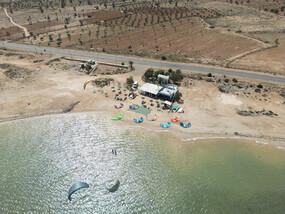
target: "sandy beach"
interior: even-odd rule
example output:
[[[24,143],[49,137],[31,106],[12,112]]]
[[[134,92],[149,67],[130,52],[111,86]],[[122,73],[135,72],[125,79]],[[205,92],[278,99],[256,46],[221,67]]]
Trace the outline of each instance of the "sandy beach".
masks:
[[[134,100],[117,101],[114,99],[116,92],[121,91],[122,96],[129,93],[125,87],[126,78],[132,76],[139,84],[143,83],[142,76],[147,68],[134,66],[136,70],[121,74],[105,75],[111,72],[108,67],[100,66],[97,76],[90,76],[80,72],[78,62],[61,59],[54,60],[53,56],[41,55],[35,55],[12,51],[0,50],[0,118],[0,122],[41,115],[74,112],[83,112],[87,111],[104,112],[114,115],[120,112],[125,115],[124,120],[113,122],[156,131],[167,131],[185,139],[195,140],[204,137],[249,137],[267,141],[276,140],[279,145],[285,144],[285,110],[284,106],[285,98],[280,95],[277,90],[271,90],[265,95],[261,93],[222,93],[217,86],[217,82],[206,80],[208,81],[192,78],[184,78],[187,84],[182,84],[179,88],[183,95],[184,104],[182,104],[185,113],[171,113],[157,109],[155,104],[152,108],[151,103],[158,101],[138,95]],[[134,124],[133,119],[142,116],[128,110],[129,104],[141,104],[143,99],[152,110],[151,114],[158,115],[158,120],[153,122],[147,120],[141,124]],[[177,124],[166,130],[159,127],[159,123],[168,121],[177,116],[182,120],[192,122],[192,129],[183,129]],[[101,88],[88,84],[85,91],[82,86],[86,80],[106,77],[115,79],[110,86]],[[258,115],[244,116],[236,112],[248,110],[260,111],[264,109],[275,113],[277,116]],[[122,109],[115,109],[113,106],[120,103],[125,105]],[[273,88],[277,86],[267,86]]]

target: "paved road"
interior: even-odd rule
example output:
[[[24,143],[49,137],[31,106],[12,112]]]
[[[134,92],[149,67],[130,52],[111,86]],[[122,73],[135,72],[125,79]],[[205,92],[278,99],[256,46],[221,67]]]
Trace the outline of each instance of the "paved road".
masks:
[[[202,73],[206,74],[210,73],[218,75],[224,75],[232,77],[243,78],[262,82],[275,83],[273,84],[285,85],[285,76],[267,74],[265,73],[234,69],[230,69],[219,67],[208,66],[195,64],[170,62],[137,57],[99,53],[87,51],[74,50],[57,48],[47,47],[32,45],[12,43],[4,41],[0,41],[0,48],[14,49],[31,52],[40,53],[46,53],[55,55],[61,57],[68,57],[86,60],[94,58],[98,61],[103,61],[113,63],[118,63],[132,61],[134,62],[134,65],[139,65],[151,67],[161,68],[165,68],[180,69],[184,72]]]

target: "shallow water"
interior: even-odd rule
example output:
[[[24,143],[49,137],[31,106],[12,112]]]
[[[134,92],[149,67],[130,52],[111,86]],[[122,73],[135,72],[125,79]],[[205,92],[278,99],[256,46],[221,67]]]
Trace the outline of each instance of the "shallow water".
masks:
[[[256,213],[260,214],[285,213],[285,151],[276,149],[268,145],[258,145],[250,142],[231,140],[213,141],[194,143],[180,142],[176,139],[164,134],[150,134],[145,131],[137,131],[120,127],[121,122],[111,122],[111,115],[87,113],[80,113],[34,118],[0,124],[0,213],[105,213],[109,214],[116,213],[199,213],[236,214]],[[90,188],[82,190],[73,195],[73,200],[69,203],[67,196],[68,189],[75,180],[82,180],[90,183]],[[105,188],[105,182],[119,178],[121,185],[117,192],[109,193]],[[117,156],[112,154],[112,149],[117,149]]]

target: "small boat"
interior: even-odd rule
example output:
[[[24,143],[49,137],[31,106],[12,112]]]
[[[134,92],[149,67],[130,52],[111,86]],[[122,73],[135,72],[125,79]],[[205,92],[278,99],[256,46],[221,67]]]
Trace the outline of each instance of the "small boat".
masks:
[[[122,120],[124,116],[122,113],[120,113],[112,117],[112,120],[117,121]]]
[[[106,189],[110,192],[114,192],[117,191],[120,185],[120,181],[118,180],[114,180],[106,183],[105,184]]]
[[[138,117],[140,118],[135,118],[132,120],[136,123],[140,123],[144,122],[144,118],[142,117]]]
[[[160,126],[162,128],[169,128],[173,125],[172,124],[171,122],[167,122],[165,123],[161,123]]]
[[[183,128],[190,128],[192,126],[191,122],[180,122],[180,126]]]

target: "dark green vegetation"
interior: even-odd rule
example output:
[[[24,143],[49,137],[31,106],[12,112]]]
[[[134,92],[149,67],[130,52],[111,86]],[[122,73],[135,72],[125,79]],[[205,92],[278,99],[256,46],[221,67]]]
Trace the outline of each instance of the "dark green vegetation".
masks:
[[[153,83],[158,83],[158,76],[159,74],[169,76],[169,78],[170,82],[176,84],[180,84],[183,79],[183,75],[180,69],[174,70],[170,69],[166,70],[159,69],[157,70],[152,68],[148,68],[150,69],[147,69],[143,76],[143,80],[146,82]]]
[[[130,89],[132,86],[134,82],[133,77],[131,76],[126,79],[127,88]]]

